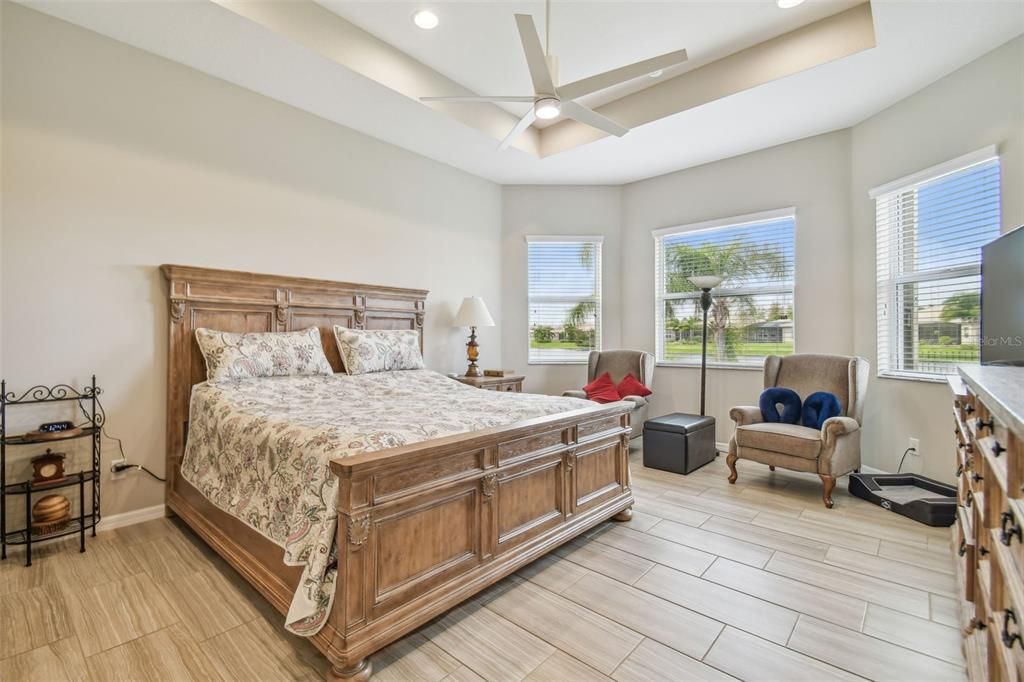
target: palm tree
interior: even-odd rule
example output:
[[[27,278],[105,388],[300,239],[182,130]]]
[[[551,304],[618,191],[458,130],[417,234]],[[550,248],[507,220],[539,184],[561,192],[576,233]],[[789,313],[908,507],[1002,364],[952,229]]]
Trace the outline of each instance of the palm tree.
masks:
[[[787,265],[785,255],[778,247],[754,244],[737,239],[725,244],[704,243],[699,245],[679,244],[670,247],[666,259],[666,293],[685,293],[698,291],[687,279],[692,276],[719,274],[724,276],[731,287],[738,287],[760,280],[785,277]],[[716,298],[710,311],[709,327],[714,336],[716,358],[723,361],[729,353],[727,331],[735,307],[740,307],[744,312],[753,313],[756,309],[753,298],[747,295]],[[700,314],[699,298],[694,298],[695,314]]]

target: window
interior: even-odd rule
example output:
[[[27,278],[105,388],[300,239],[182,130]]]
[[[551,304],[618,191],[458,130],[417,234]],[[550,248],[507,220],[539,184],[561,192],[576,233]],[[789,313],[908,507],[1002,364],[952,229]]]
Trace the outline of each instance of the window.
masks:
[[[879,376],[932,379],[956,372],[956,363],[979,361],[980,307],[980,247],[1000,235],[1000,168],[992,147],[872,190],[871,195],[876,201],[878,370]]]
[[[586,363],[590,351],[601,348],[601,237],[548,237],[528,236],[528,293],[529,349],[528,360],[531,364],[548,363],[559,364]]]
[[[712,293],[714,298],[708,313],[708,362],[715,365],[760,367],[766,355],[787,355],[793,353],[795,328],[793,310],[795,215],[793,208],[655,231],[656,323],[657,358],[660,363],[686,365],[701,363],[702,314],[699,292],[686,278],[699,275],[722,275],[725,279]]]

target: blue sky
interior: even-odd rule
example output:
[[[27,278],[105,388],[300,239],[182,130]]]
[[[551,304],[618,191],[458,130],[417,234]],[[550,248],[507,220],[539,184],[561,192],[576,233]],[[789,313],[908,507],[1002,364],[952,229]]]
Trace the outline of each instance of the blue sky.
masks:
[[[922,185],[918,190],[917,269],[941,268],[980,262],[980,248],[1000,234],[1000,187],[999,164],[994,160]]]

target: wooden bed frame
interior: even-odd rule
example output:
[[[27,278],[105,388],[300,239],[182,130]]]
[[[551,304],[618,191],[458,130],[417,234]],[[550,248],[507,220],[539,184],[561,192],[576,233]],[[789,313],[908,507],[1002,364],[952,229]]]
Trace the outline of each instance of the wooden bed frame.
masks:
[[[331,470],[339,478],[336,595],[327,623],[312,640],[331,662],[328,680],[363,681],[371,676],[370,655],[575,536],[609,518],[628,520],[632,503],[628,472],[629,404],[613,403],[331,461]],[[191,388],[205,379],[205,364],[193,334],[198,327],[237,332],[285,331],[319,326],[327,357],[337,372],[342,368],[331,325],[365,329],[422,329],[427,291],[168,265],[161,268],[169,284],[169,317],[166,498],[168,509],[179,516],[283,614],[287,612],[302,570],[283,564],[283,549],[209,502],[178,474],[187,436]]]

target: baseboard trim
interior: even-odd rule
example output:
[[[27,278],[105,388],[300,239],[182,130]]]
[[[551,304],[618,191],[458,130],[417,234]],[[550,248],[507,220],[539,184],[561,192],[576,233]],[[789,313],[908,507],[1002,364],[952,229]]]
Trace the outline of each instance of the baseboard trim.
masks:
[[[97,532],[103,532],[160,518],[166,516],[166,504],[159,504],[153,506],[130,511],[110,516],[103,517],[97,527]]]

